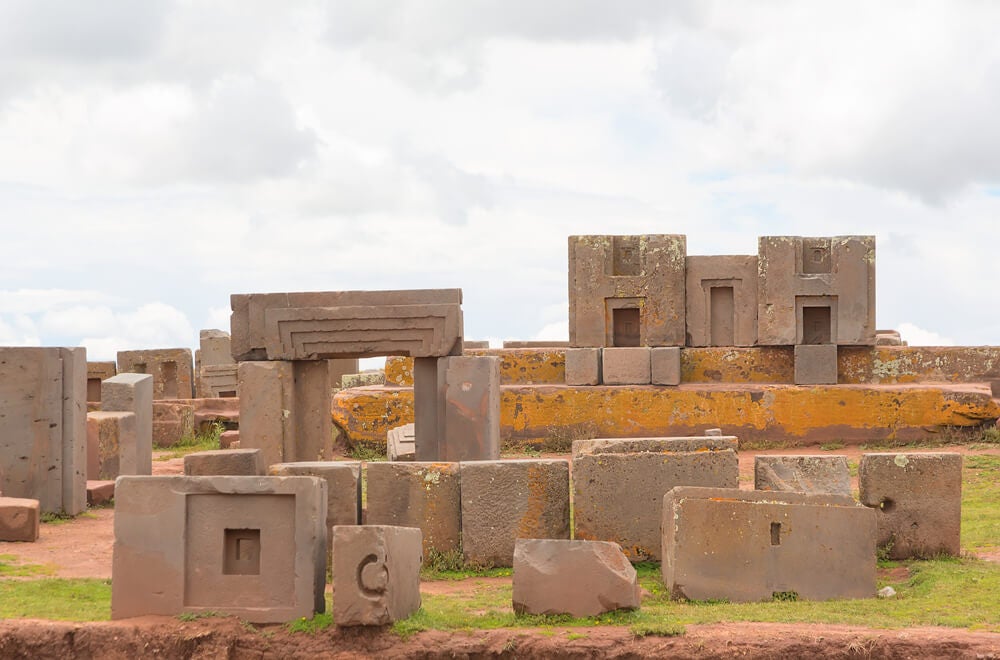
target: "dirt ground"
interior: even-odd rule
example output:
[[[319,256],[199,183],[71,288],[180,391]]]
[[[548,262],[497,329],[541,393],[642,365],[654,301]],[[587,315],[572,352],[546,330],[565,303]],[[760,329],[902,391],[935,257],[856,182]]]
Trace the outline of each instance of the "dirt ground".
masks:
[[[248,627],[231,618],[216,618],[185,622],[169,617],[150,617],[119,622],[84,624],[31,621],[0,621],[0,658],[55,658],[74,657],[131,658],[136,656],[202,658],[371,657],[516,657],[520,658],[603,657],[781,658],[814,656],[835,657],[975,657],[1000,659],[1000,634],[929,628],[890,631],[841,626],[741,623],[688,627],[685,636],[674,638],[634,638],[627,629],[607,627],[582,629],[543,634],[522,629],[462,633],[424,632],[403,640],[389,631],[332,629],[312,635],[289,635],[282,626]],[[57,577],[110,579],[113,537],[113,508],[96,509],[70,522],[43,525],[40,539],[35,543],[0,543],[0,555],[13,555],[19,563],[44,565]],[[803,454],[844,455],[856,462],[863,451],[852,445],[827,453],[814,446],[792,450],[741,451],[739,457],[740,481],[742,488],[752,488],[755,454]],[[471,592],[486,582],[501,582],[510,578],[473,578],[461,581],[424,582],[420,588],[427,594]],[[154,474],[182,473],[182,458],[154,462]],[[971,450],[963,445],[926,450],[1000,455],[1000,449]],[[1000,549],[979,554],[982,559],[1000,562]]]

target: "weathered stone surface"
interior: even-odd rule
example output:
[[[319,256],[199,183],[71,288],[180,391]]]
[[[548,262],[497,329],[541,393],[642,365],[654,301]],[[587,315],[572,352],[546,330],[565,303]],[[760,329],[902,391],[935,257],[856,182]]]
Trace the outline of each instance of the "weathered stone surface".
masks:
[[[87,361],[87,402],[101,402],[101,382],[106,379],[115,376],[117,372],[116,363],[113,361],[97,361],[95,362]]]
[[[617,609],[636,609],[640,607],[641,593],[636,572],[617,544],[599,541],[533,539],[518,539],[515,546],[513,565],[513,610],[519,614],[568,614],[575,617],[594,616]]]
[[[505,349],[527,349],[550,348],[561,348],[570,347],[570,342],[563,340],[504,340],[501,346]]]
[[[452,462],[478,460],[494,460],[500,458],[500,403],[499,362],[498,358],[486,356],[454,356],[439,359],[438,380],[438,394],[439,418],[438,444],[435,460]],[[416,438],[418,448],[421,439]]]
[[[337,626],[386,625],[407,617],[419,609],[421,602],[419,587],[422,558],[421,532],[417,528],[374,525],[352,526],[333,526],[332,576],[333,586],[333,618]]]
[[[113,619],[150,615],[171,615],[214,611],[237,616],[255,623],[284,623],[325,610],[326,482],[314,477],[151,477],[120,477],[117,483],[111,613]]]
[[[582,455],[656,453],[664,455],[681,452],[712,451],[729,450],[738,451],[738,439],[734,436],[711,436],[707,434],[703,436],[677,437],[622,438],[602,438],[583,440],[577,440],[572,443],[572,453],[574,457]]]
[[[153,400],[172,399],[188,399],[194,396],[194,382],[193,359],[191,350],[186,348],[168,348],[162,349],[127,351],[118,351],[117,360],[119,373],[136,373],[153,375]]]
[[[230,431],[225,431],[220,434],[220,449],[227,449],[231,448],[233,444],[239,442],[240,433],[239,430],[234,430]]]
[[[640,346],[682,346],[685,342],[685,273],[686,237],[679,235],[609,236],[569,236],[569,340],[572,347]]]
[[[857,504],[850,497],[822,494],[764,492],[729,489],[676,487],[663,498],[663,557],[661,568],[664,584],[673,596],[694,600],[725,599],[738,602],[771,600],[774,595],[792,592],[802,600],[874,597],[876,588],[875,543],[875,522],[873,512]]]
[[[381,385],[385,384],[385,376],[384,372],[377,371],[373,372],[345,374],[341,380],[343,388],[350,388],[375,385]]]
[[[766,491],[799,492],[818,494],[831,494],[851,496],[851,482],[848,462],[846,456],[818,455],[756,455],[755,460],[755,490]]]
[[[359,373],[359,361],[355,358],[346,358],[344,359],[332,359],[327,361],[330,383],[332,388],[337,389],[343,387],[347,387],[343,383],[343,379],[349,375],[353,375]]]
[[[188,476],[212,476],[217,475],[240,476],[256,476],[265,474],[265,468],[261,460],[261,453],[259,449],[242,449],[212,450],[192,453],[184,456],[184,473]]]
[[[365,525],[388,525],[419,528],[423,535],[424,556],[432,551],[445,552],[460,548],[461,517],[460,502],[460,472],[458,463],[434,463],[430,462],[396,463],[367,463],[367,507]]]
[[[501,437],[515,441],[537,442],[558,434],[567,437],[699,436],[706,428],[719,427],[747,442],[782,440],[790,448],[834,441],[862,445],[882,440],[907,441],[939,437],[939,431],[952,427],[971,430],[1000,417],[1000,402],[991,398],[988,388],[981,384],[864,386],[718,385],[708,388],[685,384],[675,388],[588,386],[510,386],[501,388]],[[347,443],[383,443],[388,429],[414,420],[412,390],[387,387],[338,392],[334,399],[333,416]]]
[[[136,459],[138,465],[151,464],[153,441],[153,381],[152,376],[145,374],[122,373],[102,382],[102,391],[101,410],[107,412],[132,412],[135,416],[136,448],[137,446]]]
[[[152,445],[161,448],[176,446],[182,439],[193,437],[195,433],[194,406],[188,403],[176,401],[152,401]]]
[[[200,397],[205,398],[232,398],[238,396],[238,365],[234,364],[210,365],[202,365],[199,370],[200,376]]]
[[[0,491],[11,497],[39,500],[42,511],[76,514],[86,508],[87,443],[86,438],[86,353],[84,348],[54,348],[19,347],[0,349]]]
[[[681,349],[677,347],[655,347],[650,350],[651,383],[657,385],[679,385],[681,381],[681,372],[680,361]]]
[[[473,350],[490,349],[490,342],[487,340],[471,340],[465,339],[463,342],[463,352],[467,350]]]
[[[87,414],[87,437],[88,453],[87,474],[88,480],[115,480],[120,474],[145,475],[151,474],[151,450],[140,450],[137,446],[136,419],[134,412],[93,412]],[[138,460],[141,454],[143,461]]]
[[[466,352],[471,355],[494,356],[500,358],[500,373],[501,385],[565,384],[565,349],[553,348],[536,348],[534,349],[479,349]],[[385,385],[407,387],[413,385],[414,358],[390,355],[386,358],[385,375]]]
[[[603,383],[607,385],[636,385],[651,384],[651,353],[649,347],[642,347],[620,348],[610,347],[602,350],[602,375]]]
[[[795,345],[794,350],[794,382],[798,385],[835,385],[838,379],[837,370],[837,346],[833,344],[818,344],[816,345]]]
[[[115,481],[87,480],[87,502],[88,506],[93,507],[105,505],[111,502],[114,497],[115,485]]]
[[[565,539],[570,538],[569,517],[569,461],[562,459],[531,459],[464,462],[460,464],[461,492],[462,548],[466,562],[497,566],[512,566],[515,540],[524,538]]]
[[[701,437],[705,449],[664,453],[648,452],[634,453],[578,454],[573,456],[574,517],[575,537],[580,539],[615,541],[631,561],[659,560],[661,548],[660,529],[663,495],[676,486],[687,485],[738,488],[738,465],[736,453],[731,449],[711,450],[712,443],[720,439]]]
[[[415,435],[414,424],[410,423],[396,428],[390,429],[387,435],[387,454],[389,461],[415,461]]]
[[[688,256],[686,260],[686,321],[688,346],[754,346],[757,338],[757,317],[758,255],[724,255],[720,256]]]
[[[875,346],[902,346],[904,343],[899,332],[895,330],[876,330],[875,337]]]
[[[567,348],[565,354],[565,382],[569,385],[598,385],[602,383],[601,364],[601,348]]]
[[[317,292],[259,294],[234,294],[231,298],[232,353],[236,360],[302,360],[373,357],[385,355],[409,355],[417,357],[432,357],[462,354],[462,332],[461,289],[433,289],[429,290]]]
[[[202,366],[221,365],[228,365],[235,364],[232,354],[230,336],[228,332],[217,329],[202,329],[199,334],[199,340]]]
[[[327,527],[338,525],[358,525],[361,521],[361,463],[357,461],[317,461],[313,462],[285,463],[270,465],[266,471],[273,476],[312,476],[324,479],[327,484]]]
[[[759,271],[757,302],[758,343],[763,345],[817,344],[860,345],[873,346],[875,341],[875,236],[841,236],[826,238],[812,238],[785,236],[762,236],[758,243]]]
[[[38,539],[40,526],[40,508],[38,500],[32,499],[9,497],[0,497],[0,541],[15,542],[33,542]]]
[[[860,502],[875,509],[878,526],[878,544],[886,549],[891,559],[926,558],[941,554],[956,555],[960,553],[962,457],[959,453],[878,453],[862,454],[859,467]]]

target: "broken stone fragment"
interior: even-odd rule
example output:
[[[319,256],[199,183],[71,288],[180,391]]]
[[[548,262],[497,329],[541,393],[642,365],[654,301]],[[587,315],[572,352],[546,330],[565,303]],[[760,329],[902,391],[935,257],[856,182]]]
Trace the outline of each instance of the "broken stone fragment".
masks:
[[[578,617],[593,616],[618,609],[636,609],[640,606],[641,594],[636,572],[617,543],[602,541],[535,539],[517,539],[515,546],[513,564],[513,610],[519,614],[567,614]]]

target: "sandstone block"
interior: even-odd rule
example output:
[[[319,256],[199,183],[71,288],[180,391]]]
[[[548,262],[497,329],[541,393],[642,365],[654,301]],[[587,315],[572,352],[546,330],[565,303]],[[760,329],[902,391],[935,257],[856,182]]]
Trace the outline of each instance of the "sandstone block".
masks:
[[[274,464],[268,467],[268,474],[275,476],[312,476],[326,480],[328,497],[327,508],[327,526],[342,525],[358,525],[361,520],[361,463],[357,461],[318,461],[308,462]]]
[[[265,475],[265,470],[261,460],[261,453],[259,449],[248,448],[244,449],[214,450],[191,453],[184,457],[184,473],[188,476],[209,476],[218,475],[241,476],[250,476]]]
[[[120,351],[116,354],[119,373],[135,373],[148,374],[153,377],[153,399],[190,399],[194,393],[194,381],[193,358],[191,350],[186,348],[149,349],[148,350]]]
[[[387,434],[387,455],[390,461],[411,461],[415,460],[415,433],[414,424],[410,423],[389,430]]]
[[[661,568],[664,584],[673,596],[695,600],[724,599],[737,602],[771,600],[774,595],[792,593],[804,600],[874,597],[876,588],[875,523],[873,512],[857,504],[851,497],[823,494],[765,492],[730,489],[677,487],[663,498],[663,557]]]
[[[466,562],[497,566],[512,566],[515,540],[523,538],[568,539],[570,535],[569,522],[569,461],[562,459],[531,459],[464,462],[460,464],[461,490],[462,547]]]
[[[369,525],[388,525],[419,528],[423,535],[423,547],[425,557],[432,551],[445,552],[460,548],[461,517],[460,500],[460,471],[458,463],[411,462],[407,463],[376,462],[367,464],[367,509],[365,523]]]
[[[851,482],[848,462],[846,456],[808,455],[756,455],[755,460],[755,490],[768,491],[800,492],[818,494],[831,494],[851,496]]]
[[[39,502],[34,499],[7,497],[0,497],[0,541],[23,542],[33,542],[38,539],[40,526],[40,509]]]
[[[679,347],[655,347],[650,350],[651,376],[651,384],[662,385],[679,385],[681,381],[681,360]]]
[[[87,475],[89,480],[113,480],[121,474],[152,474],[151,453],[137,451],[136,414],[129,412],[93,412],[87,414],[87,428],[88,462]],[[143,454],[144,464],[140,465],[137,454]]]
[[[499,358],[490,356],[452,356],[439,359],[439,422],[443,421],[444,426],[439,432],[437,461],[449,461],[495,460],[500,458],[500,403]]]
[[[630,348],[605,348],[602,352],[602,377],[605,385],[636,385],[651,384],[651,360],[650,349],[646,347],[632,347]]]
[[[114,497],[115,481],[87,480],[87,500],[88,506],[92,507],[101,506],[112,502]]]
[[[713,450],[708,448],[694,451],[590,454],[578,454],[573,457],[574,516],[575,537],[580,539],[612,541],[618,543],[630,561],[659,560],[661,549],[660,527],[663,496],[677,485],[692,485],[731,488],[738,488],[738,466],[736,452],[732,449]],[[699,438],[703,442],[714,441],[718,438]]]
[[[738,451],[738,439],[734,436],[724,436],[720,435],[708,436],[628,438],[603,438],[574,441],[572,445],[572,456],[600,454],[631,454],[646,453],[671,454],[681,452],[713,451],[730,450],[734,452]]]
[[[231,341],[229,333],[219,329],[204,329],[200,331],[199,337],[201,356],[201,362],[202,366],[235,364],[231,349]]]
[[[831,344],[803,345],[795,345],[794,352],[794,382],[798,385],[813,385],[836,384],[838,379],[837,368],[837,345]]]
[[[87,402],[101,402],[101,382],[116,375],[117,369],[115,361],[98,361],[94,362],[87,361]]]
[[[420,608],[421,601],[419,588],[422,557],[421,531],[415,528],[376,525],[348,526],[333,526],[332,574],[333,590],[333,617],[337,626],[386,625],[405,618]]]
[[[689,256],[686,260],[686,321],[688,346],[754,346],[757,336],[757,295],[758,255],[722,255],[718,256]]]
[[[602,383],[601,370],[601,348],[567,348],[565,354],[565,381],[567,385],[598,385]]]
[[[204,365],[199,368],[200,397],[205,398],[232,398],[238,395],[238,364],[233,364],[211,365]]]
[[[220,449],[228,449],[232,448],[233,444],[239,442],[240,433],[239,430],[233,430],[229,431],[225,431],[220,434]]]
[[[102,382],[101,410],[108,412],[132,412],[135,416],[136,442],[136,460],[139,465],[151,464],[153,441],[153,377],[146,374],[122,373]]]
[[[121,477],[117,480],[111,614],[113,619],[150,615],[171,615],[214,611],[237,616],[255,623],[283,623],[325,610],[326,535],[326,481],[312,477],[170,477]]]
[[[152,405],[152,415],[153,419],[152,430],[152,441],[154,446],[162,448],[175,446],[185,438],[193,437],[195,433],[194,408],[192,404],[173,401],[154,401]]]
[[[356,373],[343,375],[341,379],[343,389],[373,385],[381,385],[385,384],[385,373],[381,371],[376,372]]]
[[[599,541],[533,539],[517,539],[515,546],[513,564],[513,610],[519,614],[568,614],[575,617],[594,616],[617,609],[636,609],[640,607],[641,593],[636,572],[617,544]]]
[[[924,558],[941,554],[956,555],[960,553],[962,458],[959,453],[871,453],[862,455],[858,473],[861,503],[876,510],[879,546],[886,548],[891,559]]]

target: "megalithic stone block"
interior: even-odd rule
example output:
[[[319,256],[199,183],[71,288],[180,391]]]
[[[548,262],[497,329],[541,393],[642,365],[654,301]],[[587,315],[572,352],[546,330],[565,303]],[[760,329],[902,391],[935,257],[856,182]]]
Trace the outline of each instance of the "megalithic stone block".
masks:
[[[333,617],[337,626],[386,625],[407,617],[420,608],[421,601],[419,588],[422,557],[422,542],[420,529],[378,525],[348,526],[333,526],[332,576],[333,590]]]
[[[873,597],[875,593],[875,514],[844,495],[766,492],[713,488],[677,487],[664,496],[662,528],[663,542],[661,570],[665,587],[673,596],[696,600],[725,599],[738,602],[767,600],[789,593],[806,600]]]
[[[33,499],[4,497],[0,497],[0,541],[7,542],[34,542],[39,538],[40,516],[39,502]]]
[[[242,449],[212,450],[192,453],[184,456],[184,474],[188,476],[210,476],[217,475],[240,476],[255,476],[265,474],[265,468],[261,462],[261,451],[257,449]]]
[[[128,412],[97,412],[88,413],[87,418],[88,465],[87,470],[88,480],[113,480],[122,474],[151,474],[151,462],[144,465],[138,465],[136,453],[137,448],[136,419],[135,414]]]
[[[524,460],[474,461],[461,463],[462,548],[466,562],[497,566],[512,566],[515,540],[519,538],[539,538],[568,539],[570,535],[569,520],[569,461],[562,459],[530,459]]]
[[[601,364],[601,348],[567,348],[565,352],[565,381],[567,385],[598,385],[602,383]]]
[[[243,477],[124,476],[116,482],[111,607],[112,620],[147,615],[218,612],[237,616],[254,623],[284,623],[325,610],[326,538],[326,481],[313,477]]]
[[[439,359],[439,423],[443,421],[444,427],[439,429],[438,455],[436,460],[446,461],[497,460],[500,456],[500,405],[499,358],[490,356],[453,356]]]
[[[102,382],[102,395],[101,406],[103,412],[129,412],[135,414],[135,458],[137,470],[136,474],[151,474],[153,435],[153,376],[146,374],[122,373]]]
[[[513,610],[519,614],[568,614],[575,617],[593,616],[618,609],[638,609],[642,600],[636,572],[616,543],[597,541],[534,539],[517,539],[515,546],[513,564]]]
[[[312,476],[324,479],[328,484],[327,522],[328,528],[337,525],[358,525],[361,521],[361,463],[357,461],[313,461],[276,464],[268,466],[268,474],[275,476]]]
[[[815,385],[838,384],[838,347],[833,344],[822,344],[820,345],[795,345],[794,350],[794,379],[796,385]]]
[[[162,349],[127,351],[119,351],[117,355],[118,373],[145,373],[153,376],[153,396],[154,400],[169,399],[187,399],[193,397],[194,387],[194,378],[193,355],[189,348],[168,348]]]
[[[115,361],[87,361],[87,401],[99,403],[101,400],[101,382],[116,375],[117,369]]]
[[[756,455],[755,460],[755,490],[764,491],[800,492],[818,494],[830,494],[852,496],[849,465],[846,456],[808,455]]]
[[[214,329],[202,329],[199,334],[201,357],[201,364],[205,366],[235,364],[232,354],[230,334],[222,330]]]
[[[422,531],[425,557],[432,551],[447,552],[461,548],[460,468],[458,463],[404,462],[374,462],[367,465],[367,507],[365,524],[417,527]]]
[[[878,525],[878,542],[892,559],[927,558],[942,554],[958,555],[960,551],[962,472],[962,455],[950,452],[922,453],[878,453],[862,454],[858,474],[861,503],[876,510],[876,518]]]
[[[409,355],[415,357],[434,357],[462,354],[462,334],[461,289],[433,289],[429,290],[316,292],[261,294],[236,294],[231,297],[232,353],[236,360],[287,360],[372,357],[387,355]]]
[[[686,321],[688,346],[754,346],[757,338],[757,319],[758,255],[721,255],[717,256],[688,256],[686,260]]]
[[[294,461],[295,457],[294,446],[297,418],[290,413],[294,407],[294,377],[291,362],[240,362],[239,367],[240,413],[240,448],[256,448],[261,450],[261,461],[265,465]]]

